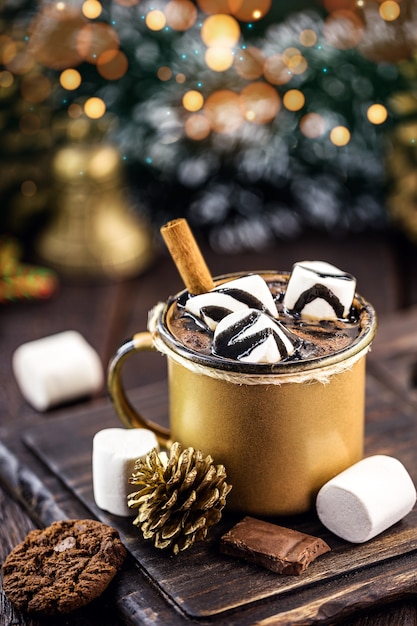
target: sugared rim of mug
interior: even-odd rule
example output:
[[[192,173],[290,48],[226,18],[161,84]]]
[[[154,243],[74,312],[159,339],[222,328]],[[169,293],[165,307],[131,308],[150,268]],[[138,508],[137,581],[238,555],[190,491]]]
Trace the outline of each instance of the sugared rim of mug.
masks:
[[[271,364],[263,363],[259,364],[242,362],[214,355],[206,355],[190,349],[180,342],[168,328],[165,320],[170,307],[188,290],[184,289],[169,298],[163,307],[157,321],[157,332],[167,344],[171,350],[183,357],[201,365],[214,369],[233,372],[240,372],[244,374],[264,376],[270,374],[293,374],[317,369],[336,364],[355,356],[369,347],[375,335],[377,326],[376,313],[372,305],[356,292],[353,304],[361,313],[361,320],[362,330],[359,336],[348,346],[325,356],[295,361],[283,361]],[[252,274],[289,276],[290,272],[275,270],[257,270],[224,274],[217,276],[213,279],[216,284],[242,276]]]

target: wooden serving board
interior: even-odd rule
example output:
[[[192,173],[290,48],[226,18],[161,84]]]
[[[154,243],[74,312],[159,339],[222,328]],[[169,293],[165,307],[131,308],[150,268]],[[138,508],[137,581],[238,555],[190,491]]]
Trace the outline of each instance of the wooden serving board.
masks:
[[[273,625],[331,623],[353,614],[357,610],[387,603],[417,592],[417,509],[413,510],[406,518],[366,544],[354,545],[340,540],[325,529],[314,514],[271,520],[321,537],[327,541],[332,550],[310,565],[304,574],[298,577],[281,576],[220,554],[218,548],[219,537],[239,519],[226,513],[221,523],[213,529],[209,540],[176,557],[171,556],[155,549],[141,538],[131,519],[113,516],[97,508],[93,499],[91,464],[92,438],[99,429],[120,425],[109,402],[101,406],[85,410],[74,410],[25,429],[19,436],[27,454],[40,463],[41,481],[49,486],[42,494],[42,509],[38,515],[50,524],[51,517],[74,516],[74,501],[94,517],[117,528],[131,556],[129,565],[118,581],[116,598],[122,618],[129,624],[183,625],[190,624],[246,625],[250,624]],[[368,374],[366,455],[378,453],[389,454],[402,460],[417,485],[417,457],[414,446],[417,435],[417,414],[411,406],[402,405],[398,395]],[[159,384],[136,391],[134,400],[147,416],[166,424],[165,386]],[[25,482],[25,498],[35,505],[38,481],[31,461],[32,470],[25,470],[24,463],[16,471],[34,476]],[[0,446],[0,474],[13,474]],[[51,502],[46,506],[48,488]]]

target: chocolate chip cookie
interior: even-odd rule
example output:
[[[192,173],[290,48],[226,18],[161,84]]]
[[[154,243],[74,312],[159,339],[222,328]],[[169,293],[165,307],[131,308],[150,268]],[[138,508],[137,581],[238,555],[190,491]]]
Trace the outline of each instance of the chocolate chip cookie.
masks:
[[[68,613],[85,605],[100,595],[121,568],[126,555],[126,550],[114,528],[94,520],[61,520],[44,529],[31,531],[22,543],[15,547],[5,560],[2,570],[4,591],[12,603],[20,610],[36,614],[55,615]]]

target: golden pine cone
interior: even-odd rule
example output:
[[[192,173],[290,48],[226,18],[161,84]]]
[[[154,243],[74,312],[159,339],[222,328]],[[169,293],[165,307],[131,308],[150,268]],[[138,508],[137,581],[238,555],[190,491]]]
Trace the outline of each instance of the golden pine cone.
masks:
[[[132,508],[138,508],[138,514],[133,523],[140,528],[145,539],[152,540],[155,546],[162,549],[169,548],[176,554],[190,547],[196,542],[206,538],[209,529],[221,519],[221,512],[225,505],[227,495],[232,487],[226,483],[226,473],[223,465],[214,466],[211,455],[204,457],[203,453],[190,447],[182,451],[181,445],[177,441],[171,446],[169,460],[164,464],[155,448],[148,454],[145,460],[137,460],[129,482],[141,488],[137,491],[128,495],[128,505]]]

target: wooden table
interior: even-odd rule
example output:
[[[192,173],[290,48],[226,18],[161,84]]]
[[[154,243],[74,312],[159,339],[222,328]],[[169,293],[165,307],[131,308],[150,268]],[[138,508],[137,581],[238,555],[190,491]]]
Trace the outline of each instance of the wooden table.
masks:
[[[0,486],[0,554],[2,562],[12,548],[23,539],[29,530],[63,517],[93,516],[92,511],[40,458],[33,455],[30,444],[47,446],[47,433],[64,433],[61,424],[71,432],[71,419],[77,425],[83,421],[83,415],[92,416],[87,429],[113,418],[106,389],[95,397],[41,414],[33,410],[21,396],[11,371],[11,358],[15,349],[24,342],[69,329],[78,330],[95,347],[105,367],[120,343],[136,331],[145,329],[148,311],[155,303],[180,290],[183,284],[162,245],[157,260],[144,275],[122,282],[76,280],[62,277],[59,293],[48,302],[18,302],[0,306]],[[286,242],[261,254],[221,256],[205,249],[207,261],[213,275],[241,270],[290,269],[293,262],[306,258],[327,260],[354,274],[358,281],[358,291],[373,303],[379,314],[380,326],[368,363],[367,408],[370,426],[369,451],[376,447],[395,411],[399,416],[398,452],[406,460],[411,459],[413,441],[405,436],[417,423],[417,388],[411,372],[417,359],[417,250],[401,240],[382,234],[335,240],[322,235],[306,236],[293,242]],[[134,559],[129,559],[123,572],[100,599],[81,611],[52,623],[79,626],[99,623],[103,625],[132,624],[252,624],[261,620],[263,624],[284,624],[280,607],[267,599],[231,613],[219,620],[214,617],[194,620],[179,612],[152,582],[146,568],[138,568]],[[355,625],[404,625],[417,623],[417,581],[412,572],[417,569],[417,548],[404,548],[405,554],[398,559],[395,554],[381,563],[354,573],[355,586],[339,588],[343,600],[338,608],[336,595],[327,612],[301,622],[289,617],[288,623],[342,623]],[[125,367],[125,384],[141,402],[147,399],[152,410],[156,410],[154,399],[161,391],[165,374],[164,360],[158,355],[149,355],[146,368],[142,368],[139,378],[136,357]],[[0,598],[0,625],[37,626],[46,622],[19,615],[1,593]],[[286,597],[292,611],[288,615],[296,615],[298,597],[295,591]],[[310,602],[308,588],[299,597],[301,616],[303,604]],[[370,580],[378,575],[378,589],[366,584],[368,575]],[[64,467],[70,476],[77,457]],[[333,595],[331,580],[322,590]],[[359,585],[364,591],[358,595]]]

